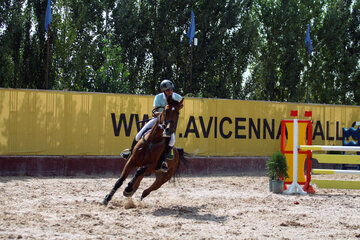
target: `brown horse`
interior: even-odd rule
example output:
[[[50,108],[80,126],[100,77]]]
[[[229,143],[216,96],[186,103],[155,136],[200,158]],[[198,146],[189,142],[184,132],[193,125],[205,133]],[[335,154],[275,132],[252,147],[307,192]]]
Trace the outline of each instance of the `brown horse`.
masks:
[[[153,191],[158,189],[174,175],[179,166],[179,159],[184,160],[183,151],[180,151],[174,147],[173,152],[174,157],[173,160],[168,160],[168,170],[166,173],[155,170],[159,159],[170,139],[171,135],[175,132],[180,110],[183,106],[183,99],[179,102],[173,100],[170,95],[167,99],[167,104],[164,109],[158,117],[158,121],[154,125],[151,130],[140,139],[134,148],[119,178],[110,192],[104,199],[102,202],[106,206],[117,190],[123,183],[132,170],[137,169],[135,175],[123,192],[123,196],[130,197],[136,192],[143,177],[155,173],[156,178],[153,184],[142,192],[141,200],[147,196]]]

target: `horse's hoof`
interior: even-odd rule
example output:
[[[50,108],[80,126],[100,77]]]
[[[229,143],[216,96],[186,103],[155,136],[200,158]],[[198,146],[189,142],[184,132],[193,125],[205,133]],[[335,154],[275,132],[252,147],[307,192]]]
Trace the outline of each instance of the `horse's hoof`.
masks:
[[[124,191],[123,194],[125,197],[132,197],[133,193],[132,192],[128,192]]]
[[[102,205],[107,206],[109,202],[105,199],[104,198],[101,202],[101,204],[104,204]]]
[[[143,192],[140,199],[141,201],[147,196],[149,195],[145,193],[144,193]]]
[[[130,192],[128,188],[128,191],[126,188],[123,193],[124,196],[127,197],[132,197],[132,196],[134,193],[131,188]]]

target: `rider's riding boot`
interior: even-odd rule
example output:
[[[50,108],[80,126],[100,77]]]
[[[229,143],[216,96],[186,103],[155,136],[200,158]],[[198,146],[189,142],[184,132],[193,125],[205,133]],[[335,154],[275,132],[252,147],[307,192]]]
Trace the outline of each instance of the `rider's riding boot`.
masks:
[[[129,151],[126,151],[126,150],[121,154],[123,158],[128,159],[131,155],[134,148],[138,141],[137,141],[134,139],[132,143],[131,148]]]
[[[165,149],[158,162],[158,164],[155,170],[159,170],[166,173],[168,170],[168,166],[166,160],[166,159],[168,156],[172,148],[171,146],[166,146]]]

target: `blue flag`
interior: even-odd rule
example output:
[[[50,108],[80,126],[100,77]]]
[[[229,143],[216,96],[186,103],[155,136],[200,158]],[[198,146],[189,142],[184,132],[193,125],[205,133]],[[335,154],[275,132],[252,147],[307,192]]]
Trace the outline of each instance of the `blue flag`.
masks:
[[[46,7],[45,23],[45,31],[47,32],[49,28],[49,26],[51,22],[52,18],[51,17],[51,5],[50,0],[48,0],[47,9]]]
[[[189,44],[191,47],[191,44],[195,35],[195,23],[194,14],[192,10],[191,12],[191,23],[187,33],[187,37],[189,37]]]
[[[313,49],[312,44],[310,37],[309,27],[309,23],[307,26],[306,38],[305,39],[305,44],[308,48],[309,55],[310,54],[311,54]]]

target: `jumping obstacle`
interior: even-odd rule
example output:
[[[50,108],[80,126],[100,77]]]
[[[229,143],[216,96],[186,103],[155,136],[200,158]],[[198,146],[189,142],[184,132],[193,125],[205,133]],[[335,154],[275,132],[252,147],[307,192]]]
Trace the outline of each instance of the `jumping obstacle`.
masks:
[[[281,151],[285,157],[287,162],[288,168],[288,173],[289,177],[284,181],[284,193],[287,194],[299,193],[300,194],[313,193],[315,192],[310,183],[311,179],[311,150],[299,150],[297,145],[301,144],[304,145],[306,140],[306,134],[307,136],[307,144],[310,145],[312,144],[312,120],[305,120],[297,119],[298,114],[297,111],[291,111],[291,116],[296,118],[291,120],[281,120]],[[305,117],[310,117],[311,119],[312,114],[309,110],[305,112]],[[304,173],[305,159],[307,160],[306,178]],[[291,184],[288,190],[286,184]],[[299,187],[304,184],[303,188]],[[286,139],[286,132],[287,134],[287,142]]]
[[[287,188],[285,184],[291,184],[291,186],[283,193],[288,194],[300,193],[298,194],[315,193],[314,189],[312,188],[311,183],[315,184],[320,188],[349,189],[360,189],[360,181],[329,180],[311,179],[311,174],[360,174],[360,171],[356,170],[319,169],[311,169],[312,164],[311,159],[315,159],[320,163],[345,164],[360,164],[360,155],[346,155],[324,154],[313,154],[313,151],[327,151],[360,152],[360,146],[352,142],[346,146],[334,146],[312,145],[312,120],[303,120],[297,119],[297,111],[291,111],[291,116],[296,118],[292,120],[281,120],[281,152],[285,155],[289,169],[288,172],[289,178],[285,179],[284,190]],[[307,161],[306,178],[304,173],[305,157]],[[312,117],[312,112],[305,112],[305,117]],[[307,145],[305,144],[306,136],[307,132]],[[287,131],[287,143],[286,140],[286,129]],[[352,130],[352,132],[358,132],[359,130],[356,131]],[[299,187],[304,184],[303,188]]]
[[[350,127],[349,129],[343,128],[343,146],[360,146],[360,122],[358,121],[357,120],[355,124],[357,127],[357,129],[353,128],[355,127]],[[360,170],[360,165],[358,165],[356,170]],[[342,165],[342,169],[344,169],[346,165]],[[348,141],[350,137],[354,140],[352,140]],[[357,155],[360,155],[360,152],[357,152]]]
[[[345,164],[360,164],[360,155],[356,155],[322,154],[313,154],[313,159],[316,159],[320,163]],[[360,189],[360,181],[355,181],[333,180],[328,180],[312,179],[312,183],[316,184],[320,188],[346,189]],[[356,152],[360,152],[360,147],[350,146],[327,146],[315,145],[311,146],[307,145],[300,145],[299,148],[300,150],[323,151],[333,151]],[[326,169],[312,169],[312,174],[360,174],[360,170],[348,170]]]
[[[311,159],[315,159],[320,163],[345,164],[360,164],[360,155],[345,155],[323,154],[313,154],[313,151],[331,151],[354,152],[360,152],[360,146],[352,143],[347,146],[334,146],[312,145],[312,120],[303,120],[297,119],[297,111],[291,111],[291,116],[296,118],[292,120],[281,120],[281,152],[285,155],[289,169],[288,172],[289,178],[285,180],[284,189],[286,189],[286,184],[291,184],[291,186],[283,193],[288,194],[300,193],[298,194],[315,193],[314,189],[312,188],[311,183],[315,184],[320,188],[349,189],[360,189],[360,181],[349,181],[312,179],[310,174],[360,174],[360,171],[354,170],[319,169],[311,169],[312,162]],[[304,171],[305,157],[307,161],[306,177],[305,179]],[[312,113],[309,111],[305,112],[305,117],[312,117]],[[307,144],[305,146],[306,134],[307,132]],[[286,140],[286,129],[287,131],[287,143]],[[301,189],[300,185],[304,185],[305,186]]]

